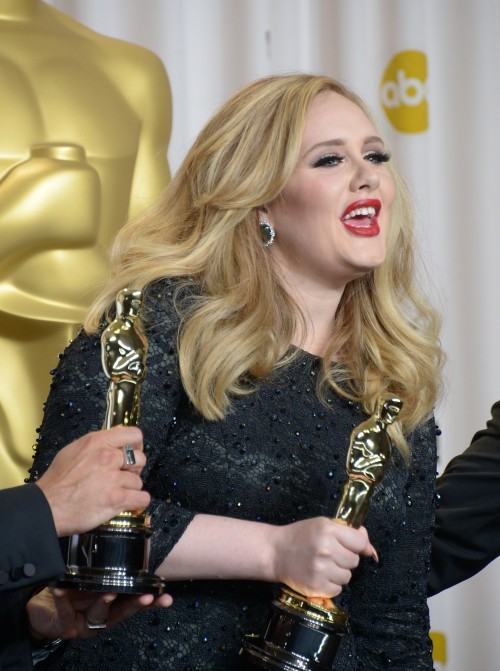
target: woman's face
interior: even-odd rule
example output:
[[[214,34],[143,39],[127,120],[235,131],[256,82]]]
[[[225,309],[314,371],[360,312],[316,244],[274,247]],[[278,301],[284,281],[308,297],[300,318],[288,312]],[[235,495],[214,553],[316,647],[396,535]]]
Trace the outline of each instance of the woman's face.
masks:
[[[342,289],[347,282],[365,274],[382,263],[385,257],[387,232],[391,207],[395,196],[395,185],[386,163],[389,157],[371,122],[357,105],[334,91],[320,93],[314,100],[307,114],[298,163],[289,182],[279,197],[267,205],[265,217],[275,227],[276,241],[269,249],[282,269],[286,279],[294,285],[303,283],[319,288]]]

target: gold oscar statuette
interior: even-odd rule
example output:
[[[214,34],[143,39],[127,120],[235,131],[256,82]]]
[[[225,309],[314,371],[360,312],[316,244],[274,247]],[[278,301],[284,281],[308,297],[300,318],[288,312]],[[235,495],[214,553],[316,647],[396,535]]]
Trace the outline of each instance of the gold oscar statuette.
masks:
[[[150,522],[150,516],[136,511],[121,513],[98,527],[86,533],[72,536],[69,543],[67,572],[58,586],[93,591],[111,591],[123,593],[150,593],[158,595],[165,591],[165,583],[161,578],[148,571],[150,539],[153,533]],[[146,359],[148,344],[141,325],[140,316],[143,292],[124,289],[118,293],[116,301],[116,317],[103,332],[101,339],[102,364],[104,372],[110,381],[106,401],[105,429],[120,425],[138,425],[140,385],[146,373]],[[124,446],[126,465],[135,463],[133,449],[129,446]]]
[[[282,586],[280,597],[272,602],[272,614],[264,637],[249,634],[239,654],[243,664],[242,669],[249,671],[264,669],[271,671],[330,671],[341,641],[347,630],[348,613],[340,608],[329,598],[306,598],[286,586]],[[375,486],[382,480],[391,452],[391,441],[387,433],[387,427],[392,424],[402,408],[402,401],[394,396],[386,395],[379,398],[374,414],[355,428],[351,434],[346,467],[348,478],[343,488],[334,519],[357,529],[364,523]]]

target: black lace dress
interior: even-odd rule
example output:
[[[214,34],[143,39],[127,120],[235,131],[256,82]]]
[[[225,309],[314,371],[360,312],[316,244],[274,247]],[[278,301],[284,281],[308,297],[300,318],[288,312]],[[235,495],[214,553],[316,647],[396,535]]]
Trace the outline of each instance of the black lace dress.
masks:
[[[350,433],[365,417],[357,405],[332,394],[327,408],[317,400],[315,389],[319,360],[307,353],[263,384],[258,392],[237,401],[226,420],[208,423],[193,409],[180,385],[176,349],[177,316],[172,306],[170,284],[149,291],[143,311],[149,342],[148,369],[141,396],[141,423],[149,461],[144,474],[145,486],[154,498],[150,507],[156,532],[152,541],[151,565],[154,570],[171,549],[197,512],[217,514],[280,525],[319,515],[332,516],[345,476],[345,465]],[[435,427],[431,420],[410,436],[412,463],[408,470],[395,450],[382,484],[375,491],[365,524],[379,555],[380,563],[364,558],[338,603],[350,613],[350,633],[343,640],[333,669],[341,671],[392,669],[412,671],[432,668],[426,588],[434,510]],[[160,670],[169,671],[237,671],[238,653],[245,633],[263,633],[269,618],[269,604],[277,588],[269,584],[245,581],[189,580],[167,584],[175,602],[171,608],[140,613],[94,639],[70,641],[48,666],[68,670],[119,671]],[[58,449],[85,432],[102,427],[108,381],[101,369],[99,337],[79,335],[61,356],[48,399],[31,477],[35,478],[47,468]]]

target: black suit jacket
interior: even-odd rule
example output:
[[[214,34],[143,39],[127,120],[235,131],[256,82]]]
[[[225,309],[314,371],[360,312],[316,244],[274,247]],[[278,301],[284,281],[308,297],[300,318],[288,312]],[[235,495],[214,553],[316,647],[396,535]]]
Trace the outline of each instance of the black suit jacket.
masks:
[[[500,554],[500,400],[491,407],[491,418],[487,423],[487,428],[476,433],[468,449],[450,461],[437,483],[438,501],[436,515],[436,526],[432,548],[432,561],[429,582],[429,595],[434,594],[463,581],[477,573]]]
[[[32,668],[30,643],[24,615],[27,592],[31,592],[34,586],[45,583],[65,572],[65,567],[50,508],[44,494],[37,485],[32,484],[6,489],[0,491],[0,670],[5,671],[24,671]]]

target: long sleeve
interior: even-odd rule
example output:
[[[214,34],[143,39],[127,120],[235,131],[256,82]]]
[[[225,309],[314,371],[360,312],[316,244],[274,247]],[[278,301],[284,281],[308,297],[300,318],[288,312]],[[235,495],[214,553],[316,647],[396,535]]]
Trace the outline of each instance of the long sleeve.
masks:
[[[435,594],[476,574],[500,554],[500,402],[496,402],[491,409],[492,416],[484,429],[475,434],[470,446],[461,454],[452,459],[437,482],[438,500],[436,514],[436,523],[432,547],[431,568],[429,579],[429,595]]]
[[[58,541],[50,508],[42,491],[36,485],[30,484],[0,491],[0,530],[1,534],[0,559],[0,669],[25,670],[31,667],[31,648],[25,621],[26,588],[38,584],[42,584],[62,574],[65,568]]]
[[[62,558],[51,512],[47,501],[41,489],[34,485],[23,485],[0,491],[0,524],[2,541],[0,549],[0,592],[11,589],[17,589],[43,582],[63,573],[65,566]]]

